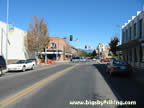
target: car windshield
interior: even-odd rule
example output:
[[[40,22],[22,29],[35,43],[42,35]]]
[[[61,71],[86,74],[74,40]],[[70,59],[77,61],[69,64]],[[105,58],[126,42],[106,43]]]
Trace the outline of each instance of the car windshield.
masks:
[[[4,59],[1,55],[0,57],[0,65],[5,65],[6,64]]]
[[[80,57],[74,57],[71,59],[80,59]]]
[[[15,64],[21,64],[25,63],[25,60],[19,60],[14,63]]]
[[[113,64],[118,65],[126,65],[128,64],[124,61],[120,60],[115,60],[114,59]]]

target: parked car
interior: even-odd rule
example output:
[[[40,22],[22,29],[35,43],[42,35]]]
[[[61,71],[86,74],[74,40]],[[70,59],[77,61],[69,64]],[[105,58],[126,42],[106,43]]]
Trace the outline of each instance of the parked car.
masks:
[[[112,60],[108,59],[102,59],[101,62],[110,62]]]
[[[6,71],[7,73],[7,67],[6,62],[3,56],[0,56],[0,76],[2,76]]]
[[[35,67],[35,62],[34,62],[31,60],[19,60],[14,63],[8,65],[8,71],[23,71],[23,72],[29,69],[33,70]]]
[[[132,71],[132,69],[130,65],[126,62],[122,60],[113,60],[107,64],[107,67],[106,72],[110,74],[110,75],[117,74],[121,74],[130,75]]]

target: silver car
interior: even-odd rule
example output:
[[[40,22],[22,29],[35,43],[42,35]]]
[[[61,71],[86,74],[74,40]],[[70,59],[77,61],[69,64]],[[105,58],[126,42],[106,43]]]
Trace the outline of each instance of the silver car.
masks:
[[[123,74],[127,75],[131,74],[132,70],[131,66],[126,62],[122,60],[113,60],[107,64],[107,67],[106,72],[110,74],[110,75],[117,74]]]

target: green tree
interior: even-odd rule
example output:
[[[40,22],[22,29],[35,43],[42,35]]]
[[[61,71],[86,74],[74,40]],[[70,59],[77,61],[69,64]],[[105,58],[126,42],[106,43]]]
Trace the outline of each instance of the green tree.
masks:
[[[93,57],[97,56],[95,49],[91,54],[92,58]]]
[[[109,44],[110,48],[110,50],[113,54],[115,57],[117,54],[116,55],[117,47],[119,40],[117,36],[114,36],[111,40]]]
[[[81,51],[80,52],[80,56],[86,57],[87,56],[87,52],[83,50]]]

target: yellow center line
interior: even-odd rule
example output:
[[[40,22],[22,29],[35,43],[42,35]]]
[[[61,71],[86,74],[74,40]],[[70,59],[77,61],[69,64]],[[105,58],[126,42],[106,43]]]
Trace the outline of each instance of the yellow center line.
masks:
[[[39,88],[43,85],[50,81],[55,79],[62,75],[66,72],[72,69],[78,65],[73,65],[75,66],[72,66],[63,70],[52,75],[42,80],[40,80],[40,81],[25,89],[15,94],[0,102],[0,108],[3,108],[15,101],[22,97],[35,90]]]

